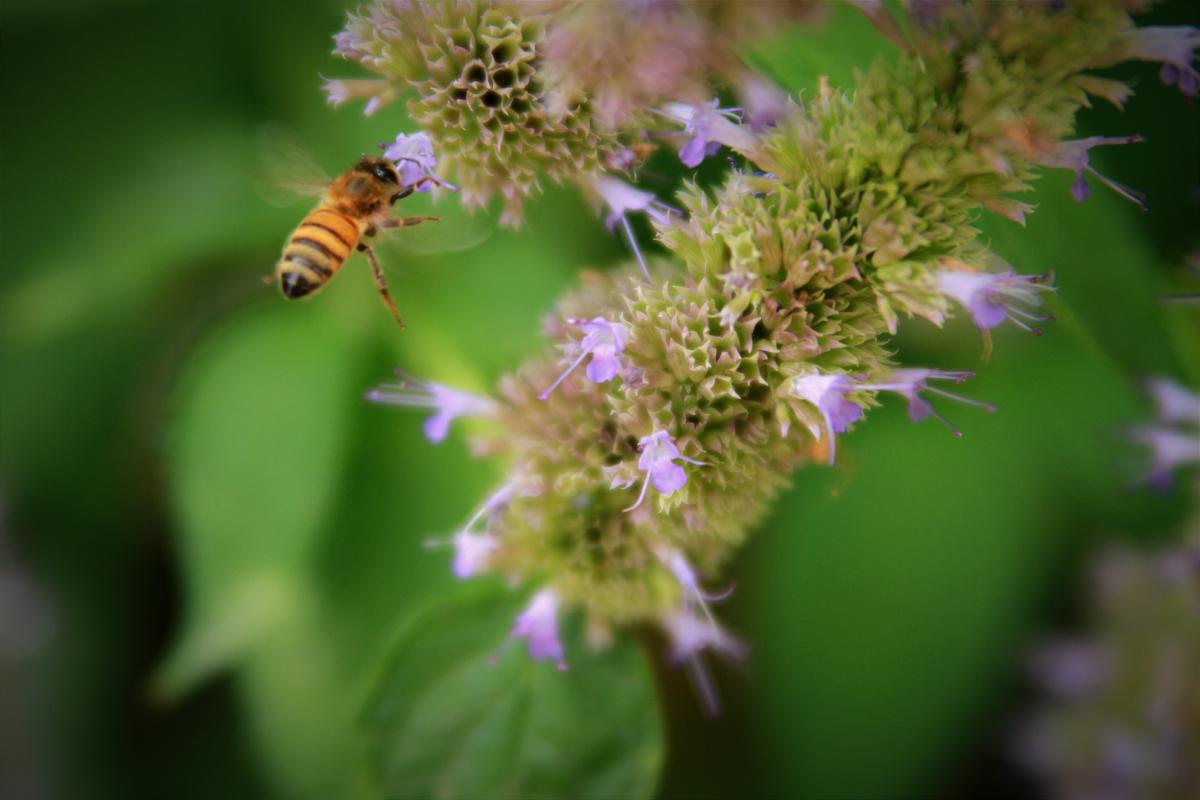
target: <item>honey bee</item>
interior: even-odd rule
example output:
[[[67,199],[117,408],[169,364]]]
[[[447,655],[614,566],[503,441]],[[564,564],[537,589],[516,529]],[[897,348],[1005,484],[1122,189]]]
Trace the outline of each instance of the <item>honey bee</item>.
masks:
[[[285,299],[294,300],[316,293],[328,283],[355,249],[365,254],[372,271],[376,288],[383,302],[401,328],[406,327],[388,290],[385,278],[372,248],[365,240],[374,237],[382,230],[412,226],[439,220],[436,216],[391,217],[391,206],[414,193],[427,182],[441,183],[433,175],[425,175],[407,186],[403,185],[396,164],[384,157],[363,156],[353,167],[336,178],[327,186],[320,202],[300,223],[288,238],[273,274]]]

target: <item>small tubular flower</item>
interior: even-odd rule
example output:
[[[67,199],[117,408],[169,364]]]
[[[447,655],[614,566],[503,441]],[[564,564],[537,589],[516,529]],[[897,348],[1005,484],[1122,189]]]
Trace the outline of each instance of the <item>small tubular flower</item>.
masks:
[[[1164,490],[1170,488],[1173,474],[1178,468],[1200,463],[1200,432],[1191,431],[1155,426],[1140,426],[1131,430],[1130,435],[1131,440],[1148,448],[1149,462],[1140,482],[1145,482]]]
[[[622,355],[629,336],[628,328],[624,324],[611,322],[602,317],[596,317],[590,320],[569,320],[584,332],[584,336],[579,346],[581,351],[579,355],[540,397],[543,401],[589,356],[593,357],[586,369],[588,379],[597,383],[607,382],[618,376],[623,364]]]
[[[486,571],[491,557],[498,547],[498,540],[493,534],[477,534],[463,529],[453,536],[451,542],[455,550],[452,565],[452,570],[455,576],[461,580],[476,576]]]
[[[402,187],[409,187],[421,182],[416,191],[430,191],[435,184],[457,190],[453,185],[443,182],[436,174],[437,160],[430,137],[425,133],[406,134],[402,132],[397,134],[394,142],[385,146],[385,157],[396,162],[400,176]]]
[[[689,138],[679,151],[680,158],[686,167],[695,168],[708,156],[714,155],[724,145],[743,152],[751,151],[756,142],[755,136],[748,130],[740,126],[740,108],[719,108],[719,100],[715,98],[708,103],[691,105],[680,103],[669,103],[660,113],[669,119],[684,125],[684,134]]]
[[[772,82],[748,72],[739,81],[737,87],[738,96],[745,113],[752,132],[756,133],[775,125],[786,113],[789,103],[787,94]]]
[[[450,424],[456,419],[462,417],[489,417],[496,411],[496,403],[488,398],[456,390],[437,383],[417,380],[398,371],[399,382],[381,385],[365,394],[367,401],[388,405],[432,409],[436,412],[424,423],[424,432],[430,443],[439,443],[447,437]]]
[[[833,465],[836,459],[835,437],[837,433],[841,433],[862,416],[862,408],[844,396],[856,388],[844,374],[818,374],[800,376],[791,381],[790,390],[794,395],[816,407],[825,420],[829,448],[828,464]]]
[[[336,108],[352,100],[368,100],[363,112],[365,116],[370,116],[397,97],[396,93],[388,81],[377,79],[355,79],[349,80],[333,79],[325,81],[322,85],[322,90],[326,95],[328,103]]]
[[[564,656],[564,651],[559,635],[558,615],[559,599],[557,594],[553,589],[547,588],[539,591],[532,599],[526,608],[517,618],[511,633],[514,638],[526,638],[529,656],[534,660],[554,660],[559,670],[566,670],[567,666]]]
[[[669,224],[672,215],[676,210],[658,200],[654,194],[640,190],[626,182],[608,175],[599,175],[590,179],[588,186],[609,210],[605,223],[610,231],[620,224],[645,277],[649,280],[649,271],[627,217],[630,212],[643,212],[654,222],[662,225]]]
[[[646,473],[638,499],[634,504],[625,510],[632,511],[641,505],[651,482],[661,494],[670,495],[685,485],[687,481],[686,471],[679,465],[674,463],[676,459],[702,467],[706,463],[681,455],[672,437],[665,431],[660,430],[639,440],[640,455],[637,468]]]
[[[1039,335],[1041,331],[1028,323],[1035,321],[1045,321],[1048,317],[1034,314],[1024,308],[1039,305],[1041,298],[1039,292],[1054,292],[1053,286],[1048,285],[1050,275],[1019,275],[1010,269],[1003,272],[970,271],[941,269],[936,274],[936,286],[941,293],[961,304],[970,313],[979,330],[987,330],[997,326],[1007,319],[1026,331]]]
[[[1109,662],[1111,655],[1095,642],[1064,638],[1046,642],[1038,647],[1031,653],[1029,667],[1038,684],[1056,696],[1066,698],[1078,698],[1088,696],[1104,684],[1110,677],[1111,666]]]
[[[706,712],[713,717],[721,712],[719,698],[711,676],[702,658],[704,651],[710,651],[737,659],[743,658],[746,651],[744,644],[731,635],[710,617],[699,617],[686,606],[666,617],[660,622],[670,642],[671,660],[686,667],[688,676]]]
[[[991,412],[995,412],[995,406],[958,395],[929,385],[930,380],[943,380],[961,383],[974,375],[969,371],[947,371],[918,368],[893,370],[883,381],[859,384],[856,388],[864,390],[893,392],[902,395],[908,402],[908,413],[913,422],[918,422],[932,415],[949,428],[956,437],[962,437],[962,432],[933,408],[929,402],[920,396],[922,392],[928,392]]]
[[[590,186],[610,211],[604,222],[610,231],[618,224],[625,220],[627,214],[631,212],[643,212],[654,221],[661,224],[668,224],[671,214],[677,212],[673,208],[659,201],[653,193],[640,190],[621,179],[606,175],[600,175],[591,179]]]
[[[712,650],[739,658],[745,651],[744,645],[709,618],[702,617],[686,610],[681,610],[666,617],[663,626],[671,641],[671,659],[678,663],[684,662],[705,650]]]
[[[1139,60],[1162,63],[1159,78],[1166,86],[1176,85],[1185,96],[1192,99],[1200,90],[1200,73],[1192,66],[1196,50],[1200,48],[1200,29],[1186,26],[1148,26],[1128,30],[1126,46],[1128,55]]]
[[[1046,166],[1071,170],[1077,175],[1071,191],[1075,201],[1084,202],[1091,195],[1091,188],[1085,177],[1085,172],[1092,175],[1119,194],[1145,210],[1145,195],[1105,176],[1090,166],[1089,161],[1091,149],[1098,146],[1140,143],[1145,141],[1145,137],[1138,135],[1117,137],[1106,137],[1098,136],[1077,140],[1060,142],[1054,153],[1044,158],[1041,163]]]
[[[431,539],[426,542],[426,547],[442,547],[449,546],[453,548],[452,573],[460,580],[474,577],[486,571],[490,566],[492,554],[499,548],[499,539],[491,530],[495,514],[511,501],[513,494],[513,486],[507,483],[486,500],[473,514],[463,527],[448,539]]]
[[[702,589],[695,571],[681,552],[675,549],[664,547],[659,547],[654,550],[656,555],[667,568],[683,590],[685,605],[697,605],[711,622],[715,623],[708,605],[711,602],[718,602],[726,598],[732,593],[732,589],[719,594],[709,594]]]
[[[1200,396],[1179,383],[1166,378],[1159,377],[1150,379],[1147,383],[1147,389],[1155,405],[1156,417],[1159,422],[1168,425],[1181,424],[1190,425],[1200,430]]]

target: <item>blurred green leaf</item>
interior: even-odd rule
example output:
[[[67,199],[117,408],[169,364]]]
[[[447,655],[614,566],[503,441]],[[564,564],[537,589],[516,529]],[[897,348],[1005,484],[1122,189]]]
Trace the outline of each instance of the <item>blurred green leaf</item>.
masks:
[[[895,57],[896,49],[864,15],[847,3],[829,4],[827,24],[799,26],[780,31],[774,36],[753,45],[743,55],[754,69],[772,78],[796,96],[805,99],[815,95],[820,77],[827,77],[834,88],[851,89],[855,84],[855,72],[866,68],[876,56]]]
[[[359,399],[353,342],[333,302],[294,307],[274,306],[229,323],[195,358],[181,390],[170,449],[173,506],[180,525],[180,546],[187,577],[187,620],[185,632],[158,677],[157,690],[166,696],[175,696],[232,659],[288,611],[291,588],[300,583],[308,554],[337,495],[352,411]]]
[[[607,652],[588,652],[578,625],[566,624],[565,646],[572,657],[570,669],[561,673],[549,662],[533,662],[520,646],[506,646],[507,634],[519,609],[519,598],[493,584],[469,585],[448,599],[419,613],[403,630],[365,714],[371,773],[382,797],[507,798],[644,798],[652,795],[662,758],[661,735],[651,673],[638,647],[626,637]]]

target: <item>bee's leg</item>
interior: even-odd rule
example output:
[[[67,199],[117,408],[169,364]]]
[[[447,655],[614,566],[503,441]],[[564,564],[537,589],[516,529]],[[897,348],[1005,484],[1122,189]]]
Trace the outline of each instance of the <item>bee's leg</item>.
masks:
[[[385,220],[380,223],[380,227],[387,229],[414,226],[429,221],[440,221],[440,218],[436,216],[413,216],[415,217],[395,218],[390,218]]]
[[[391,197],[390,203],[393,204],[400,200],[410,196],[426,183],[432,179],[428,176],[423,176],[413,183]]]
[[[371,267],[376,288],[383,302],[390,312],[398,325],[402,328],[406,327],[394,302],[391,297],[387,287],[384,275],[376,259],[373,249],[364,243],[359,243],[356,248],[365,254]]]

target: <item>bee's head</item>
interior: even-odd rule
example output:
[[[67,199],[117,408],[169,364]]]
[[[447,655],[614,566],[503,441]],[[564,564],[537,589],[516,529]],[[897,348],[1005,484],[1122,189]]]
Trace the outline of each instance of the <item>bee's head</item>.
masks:
[[[385,184],[400,185],[400,177],[394,164],[386,158],[374,156],[364,156],[356,164],[353,171],[368,174]]]

